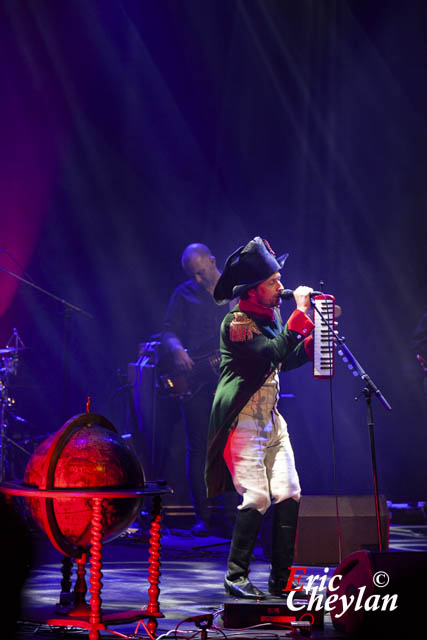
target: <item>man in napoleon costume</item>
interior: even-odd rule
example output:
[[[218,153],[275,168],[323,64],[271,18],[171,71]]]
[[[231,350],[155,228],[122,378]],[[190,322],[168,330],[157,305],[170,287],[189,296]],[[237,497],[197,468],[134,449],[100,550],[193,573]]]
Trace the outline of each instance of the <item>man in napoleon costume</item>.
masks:
[[[240,598],[261,599],[266,596],[249,579],[249,564],[263,516],[272,503],[273,511],[271,571],[268,586],[271,595],[285,596],[293,557],[300,496],[301,491],[286,423],[278,411],[279,373],[299,366],[313,359],[312,320],[306,315],[311,305],[312,288],[301,286],[294,291],[296,308],[283,326],[279,311],[280,293],[283,289],[279,275],[287,256],[276,257],[268,242],[260,237],[256,237],[245,246],[241,247],[228,258],[214,291],[214,299],[219,306],[239,297],[238,303],[225,317],[221,325],[220,344],[221,356],[220,377],[211,412],[206,470],[207,495],[212,497],[233,488],[242,496],[233,531],[224,585],[226,593]]]

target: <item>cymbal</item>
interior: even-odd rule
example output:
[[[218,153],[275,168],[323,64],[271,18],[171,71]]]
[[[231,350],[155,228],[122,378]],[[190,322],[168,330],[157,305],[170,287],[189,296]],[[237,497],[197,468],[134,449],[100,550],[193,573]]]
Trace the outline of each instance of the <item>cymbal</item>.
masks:
[[[0,349],[0,356],[3,355],[11,354],[16,352],[19,351],[26,349],[26,347],[5,347],[7,348]]]

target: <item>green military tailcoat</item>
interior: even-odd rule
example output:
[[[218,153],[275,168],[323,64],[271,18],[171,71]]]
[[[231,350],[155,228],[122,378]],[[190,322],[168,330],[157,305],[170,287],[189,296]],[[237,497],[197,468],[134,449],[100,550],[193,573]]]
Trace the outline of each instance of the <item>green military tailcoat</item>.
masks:
[[[241,410],[274,369],[289,370],[297,367],[312,359],[312,338],[309,334],[313,327],[313,323],[309,317],[301,311],[295,310],[283,327],[279,311],[275,309],[272,318],[250,312],[244,312],[237,306],[226,315],[221,325],[220,340],[221,361],[220,376],[211,412],[209,428],[207,457],[205,475],[208,496],[212,497],[229,490],[233,490],[232,480],[223,458],[223,452],[230,432]]]

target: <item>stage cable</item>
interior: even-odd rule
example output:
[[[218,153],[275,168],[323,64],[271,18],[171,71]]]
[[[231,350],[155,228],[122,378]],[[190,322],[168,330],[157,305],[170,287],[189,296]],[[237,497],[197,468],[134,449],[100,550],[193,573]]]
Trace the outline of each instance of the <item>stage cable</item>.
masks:
[[[338,494],[337,471],[336,448],[335,430],[334,407],[332,376],[329,380],[330,412],[331,420],[331,439],[332,447],[333,469],[333,477],[334,487],[335,503],[338,539],[338,553],[339,565],[342,561],[342,534],[339,507]]]
[[[330,416],[331,422],[331,432],[333,475],[335,501],[338,541],[338,553],[339,565],[342,561],[342,534],[339,507],[338,493],[337,472],[336,446],[335,431],[334,405],[333,388],[332,379],[333,381],[333,375],[329,379]],[[314,313],[317,312],[329,328],[328,337],[329,352],[336,347],[335,334],[336,334],[335,327],[330,325],[314,304]],[[320,289],[323,294],[324,281],[320,280]]]

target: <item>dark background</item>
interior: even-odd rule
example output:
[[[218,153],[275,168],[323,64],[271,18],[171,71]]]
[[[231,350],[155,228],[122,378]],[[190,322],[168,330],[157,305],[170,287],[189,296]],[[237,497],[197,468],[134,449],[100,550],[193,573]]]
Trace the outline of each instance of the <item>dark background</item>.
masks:
[[[84,411],[87,396],[91,395],[92,409],[111,418],[120,430],[126,429],[126,393],[119,390],[129,363],[137,359],[138,345],[159,331],[171,291],[184,278],[179,264],[182,251],[189,242],[206,242],[221,265],[233,250],[257,234],[267,238],[277,253],[290,252],[283,276],[284,285],[293,288],[302,283],[318,288],[321,279],[343,309],[339,327],[350,348],[394,407],[390,414],[373,401],[380,490],[391,500],[427,499],[425,460],[427,439],[426,401],[410,335],[426,309],[427,7],[424,1],[278,0],[2,0],[0,20],[1,125],[0,164],[0,266],[25,277],[93,315],[94,320],[72,311],[68,320],[69,349],[64,380],[64,333],[66,320],[62,304],[0,272],[0,338],[5,346],[15,326],[26,346],[13,382],[14,412],[28,422],[12,420],[10,431],[17,439],[56,431],[65,419]],[[282,391],[296,395],[281,406],[288,421],[305,494],[333,493],[330,383],[313,379],[309,365],[284,377]],[[332,384],[339,493],[370,493],[372,489],[365,400],[353,401],[363,386],[339,361]],[[284,302],[283,316],[293,308]]]

